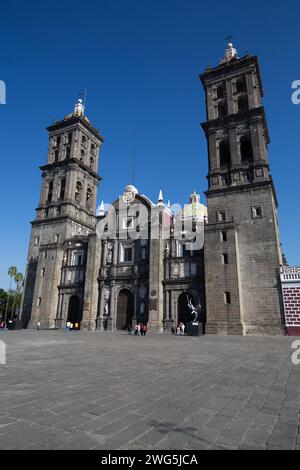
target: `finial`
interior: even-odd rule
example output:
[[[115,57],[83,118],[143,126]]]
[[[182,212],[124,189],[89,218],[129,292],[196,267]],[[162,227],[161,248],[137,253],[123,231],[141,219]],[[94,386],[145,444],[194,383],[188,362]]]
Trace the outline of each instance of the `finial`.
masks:
[[[158,204],[156,204],[160,207],[163,207],[164,205],[163,195],[162,190],[160,190],[158,198]]]
[[[233,37],[232,35],[224,39],[227,41],[229,41],[227,45],[227,50],[226,48],[225,54],[223,60],[221,60],[221,63],[224,63],[229,62],[234,59],[236,59],[238,58],[237,49],[235,49],[232,42],[230,41],[234,38]]]
[[[104,201],[102,201],[98,211],[98,217],[105,217],[106,213],[105,214]]]
[[[75,103],[74,111],[74,115],[77,116],[84,116],[85,107],[83,103],[83,99],[80,97],[79,97],[76,104]]]

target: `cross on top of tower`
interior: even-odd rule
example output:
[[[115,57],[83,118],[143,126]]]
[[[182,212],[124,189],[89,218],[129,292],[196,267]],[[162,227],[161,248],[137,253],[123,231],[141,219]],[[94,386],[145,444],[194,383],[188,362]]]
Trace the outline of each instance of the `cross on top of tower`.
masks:
[[[226,37],[225,40],[227,43],[231,43],[233,38],[235,37],[232,35],[230,35]]]

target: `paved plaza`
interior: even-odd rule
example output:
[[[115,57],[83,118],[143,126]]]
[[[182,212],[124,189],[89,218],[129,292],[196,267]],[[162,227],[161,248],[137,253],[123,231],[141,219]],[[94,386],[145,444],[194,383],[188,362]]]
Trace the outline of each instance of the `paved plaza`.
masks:
[[[152,450],[251,449],[300,449],[299,419],[300,401],[300,366],[293,365],[291,359],[293,338],[218,337],[192,338],[167,335],[150,335],[146,337],[130,337],[122,333],[73,333],[69,336],[63,331],[23,331],[19,332],[0,332],[0,339],[5,340],[7,347],[7,365],[0,365],[0,449],[139,449]]]

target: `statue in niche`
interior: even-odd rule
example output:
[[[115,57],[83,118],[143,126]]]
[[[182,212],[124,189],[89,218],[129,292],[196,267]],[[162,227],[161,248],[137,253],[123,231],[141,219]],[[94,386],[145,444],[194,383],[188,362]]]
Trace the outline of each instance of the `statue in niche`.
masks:
[[[145,313],[145,307],[146,309],[145,302],[143,301],[141,301],[140,306],[140,314],[142,317]]]
[[[110,290],[107,286],[104,290],[104,298],[107,302],[110,298]]]
[[[147,247],[145,246],[143,246],[141,250],[141,257],[143,261],[147,259]]]
[[[113,259],[113,246],[110,242],[108,245],[108,250],[107,263],[110,264],[112,263]]]
[[[139,294],[141,299],[144,299],[146,295],[147,291],[146,287],[143,285],[142,285],[139,290]]]
[[[170,246],[168,242],[166,246],[165,253],[166,257],[169,257],[170,253]]]

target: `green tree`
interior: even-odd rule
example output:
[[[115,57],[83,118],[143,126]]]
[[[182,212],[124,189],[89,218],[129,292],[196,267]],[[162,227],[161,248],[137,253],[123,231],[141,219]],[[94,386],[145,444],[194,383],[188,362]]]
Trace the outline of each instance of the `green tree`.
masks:
[[[8,270],[8,274],[10,278],[10,286],[9,288],[7,301],[6,308],[5,319],[7,319],[9,303],[9,299],[11,292],[11,287],[12,281],[15,277],[18,271],[16,266],[10,266]]]
[[[1,299],[0,306],[0,319],[4,319],[5,315],[8,294],[7,293],[4,289],[0,288],[0,301]]]
[[[14,277],[15,285],[16,283],[16,288],[14,294],[13,301],[12,316],[12,320],[15,316],[15,308],[16,304],[20,309],[21,291],[23,286],[24,278],[23,274],[19,272],[17,272]]]

